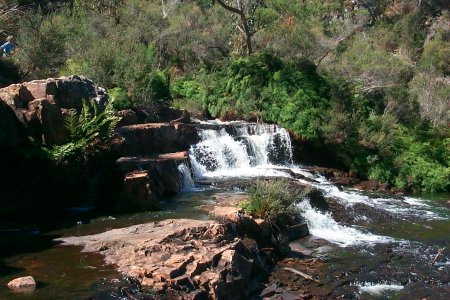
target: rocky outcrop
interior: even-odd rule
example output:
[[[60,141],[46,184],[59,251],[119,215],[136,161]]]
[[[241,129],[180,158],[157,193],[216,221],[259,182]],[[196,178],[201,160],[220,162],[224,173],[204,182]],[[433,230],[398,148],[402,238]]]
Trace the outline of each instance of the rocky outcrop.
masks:
[[[65,141],[67,134],[64,128],[63,114],[70,109],[81,110],[83,100],[94,100],[101,106],[105,105],[107,101],[107,96],[104,89],[95,86],[93,82],[83,77],[73,76],[69,77],[53,78],[16,84],[0,89],[0,99],[2,103],[6,103],[15,113],[17,120],[21,122],[26,129],[28,135],[32,137],[35,141],[49,145],[61,144]]]
[[[160,198],[171,196],[181,191],[182,187],[182,176],[177,168],[182,162],[189,166],[187,149],[200,140],[195,125],[175,122],[165,123],[154,123],[140,124],[120,127],[117,131],[117,135],[113,143],[113,149],[124,156],[117,160],[117,164],[123,175],[124,180],[123,199],[134,198],[134,202],[125,200],[122,206],[129,207],[127,203],[133,203],[135,208],[142,209],[156,208]],[[134,118],[132,111],[122,113],[132,122]]]
[[[149,155],[155,153],[170,153],[189,150],[190,145],[197,143],[200,140],[196,128],[192,124],[176,123],[148,123],[146,124],[142,124],[120,127],[117,132],[122,141],[116,144],[117,149],[123,156],[144,155]]]
[[[16,278],[8,283],[8,287],[12,290],[16,291],[17,292],[31,292],[36,288],[36,284],[35,279],[31,276],[28,276],[24,277]]]
[[[152,190],[150,182],[150,175],[148,171],[137,171],[125,175],[123,182],[124,187],[122,193],[121,201],[117,204],[117,210],[122,211],[132,208],[147,210],[157,209],[159,207],[159,203],[158,199],[155,194]]]
[[[99,252],[104,255],[106,263],[116,265],[119,271],[126,276],[131,276],[158,293],[166,295],[178,295],[178,299],[244,299],[257,290],[258,286],[254,284],[266,276],[279,254],[279,249],[284,245],[280,241],[279,235],[296,226],[282,227],[291,222],[285,216],[281,216],[275,227],[263,220],[255,220],[230,205],[242,198],[229,198],[218,207],[212,207],[211,214],[220,221],[207,220],[203,221],[184,219],[177,219],[138,225],[89,236],[57,239],[64,244],[82,246],[86,252]],[[303,227],[301,238],[309,233]],[[298,229],[304,225],[297,224]]]
[[[152,223],[134,226],[122,229],[118,229],[92,236],[66,238],[61,240],[66,244],[83,246],[85,251],[102,253],[107,263],[115,264],[122,273],[137,279],[145,286],[149,286],[158,293],[170,293],[170,291],[177,291],[185,295],[181,299],[242,299],[251,292],[249,288],[252,278],[257,278],[258,273],[265,268],[258,246],[254,240],[238,238],[230,226],[211,221],[182,220],[167,220],[157,223]]]
[[[134,157],[122,157],[118,159],[116,163],[123,175],[123,203],[119,203],[119,207],[121,206],[130,208],[143,209],[154,209],[158,207],[159,199],[165,196],[171,196],[181,191],[182,185],[181,175],[178,169],[178,165],[182,162],[186,161],[188,157],[186,152],[173,153],[157,155],[152,157],[144,157],[140,156]]]
[[[327,201],[324,196],[323,192],[317,189],[312,189],[306,193],[305,197],[309,199],[311,206],[323,212],[327,212],[329,209],[329,205]]]

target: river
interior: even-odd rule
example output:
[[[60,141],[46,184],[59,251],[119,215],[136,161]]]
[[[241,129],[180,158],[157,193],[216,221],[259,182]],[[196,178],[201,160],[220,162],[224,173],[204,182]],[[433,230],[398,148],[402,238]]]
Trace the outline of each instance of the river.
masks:
[[[33,243],[34,249],[8,256],[1,264],[0,299],[79,299],[93,294],[105,295],[103,299],[111,299],[108,285],[118,275],[111,266],[105,266],[98,255],[81,253],[78,248],[53,245],[51,241],[54,237],[92,234],[116,228],[168,218],[185,218],[208,219],[200,206],[221,201],[218,195],[244,193],[234,183],[244,179],[253,180],[260,178],[286,178],[320,189],[340,213],[320,211],[312,207],[307,199],[298,204],[299,213],[307,220],[311,236],[299,241],[312,255],[326,262],[327,270],[323,280],[331,285],[338,281],[342,283],[332,290],[331,298],[342,296],[346,299],[450,299],[450,261],[449,257],[450,235],[450,213],[446,206],[450,196],[446,194],[416,197],[388,196],[335,186],[324,177],[293,161],[291,141],[287,131],[275,125],[253,124],[238,122],[224,123],[211,120],[200,133],[202,141],[191,147],[189,165],[180,165],[179,170],[183,177],[183,192],[173,199],[168,199],[162,212],[144,212],[138,214],[92,218],[88,214],[76,214],[65,229],[42,234],[35,230],[20,230],[6,233],[12,238],[3,246],[12,245],[14,240],[26,241],[24,245],[19,245],[17,249],[26,249],[27,245]],[[40,288],[31,295],[12,294],[5,286],[9,279],[23,275],[32,275],[40,281]],[[337,280],[337,275],[346,278]]]

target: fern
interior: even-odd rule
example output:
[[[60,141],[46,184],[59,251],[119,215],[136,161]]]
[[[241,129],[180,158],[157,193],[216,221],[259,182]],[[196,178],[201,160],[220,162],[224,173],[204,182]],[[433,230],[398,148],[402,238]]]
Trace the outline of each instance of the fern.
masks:
[[[112,104],[108,104],[104,110],[100,110],[98,106],[95,102],[83,101],[82,109],[79,114],[74,110],[70,110],[65,119],[64,124],[69,134],[69,140],[66,144],[58,146],[54,146],[49,152],[53,159],[60,162],[85,153],[88,148],[92,151],[95,151],[96,141],[106,143],[111,139],[118,124],[121,118],[115,115]]]

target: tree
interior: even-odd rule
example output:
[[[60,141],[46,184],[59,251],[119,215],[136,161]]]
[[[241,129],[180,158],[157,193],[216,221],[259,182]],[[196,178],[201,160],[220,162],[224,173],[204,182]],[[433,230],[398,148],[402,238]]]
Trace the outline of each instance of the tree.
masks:
[[[229,11],[233,13],[238,15],[240,24],[237,25],[238,29],[245,35],[245,39],[247,50],[247,54],[250,55],[253,53],[252,37],[256,32],[255,21],[252,16],[255,12],[257,8],[261,5],[261,2],[256,0],[235,0],[237,6],[235,7],[228,3],[234,0],[216,0],[220,6]]]

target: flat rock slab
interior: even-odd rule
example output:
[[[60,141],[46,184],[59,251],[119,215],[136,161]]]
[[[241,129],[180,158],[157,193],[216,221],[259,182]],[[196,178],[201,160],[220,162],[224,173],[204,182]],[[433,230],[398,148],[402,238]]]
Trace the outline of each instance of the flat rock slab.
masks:
[[[126,275],[138,279],[142,285],[150,287],[157,292],[178,291],[190,293],[204,292],[214,299],[245,299],[251,280],[260,260],[257,256],[259,251],[246,247],[252,244],[242,240],[233,233],[232,226],[212,221],[203,221],[183,219],[174,219],[122,228],[95,235],[57,239],[65,245],[75,245],[84,247],[84,251],[93,252],[99,252],[104,255],[107,263],[116,265],[119,271]]]

